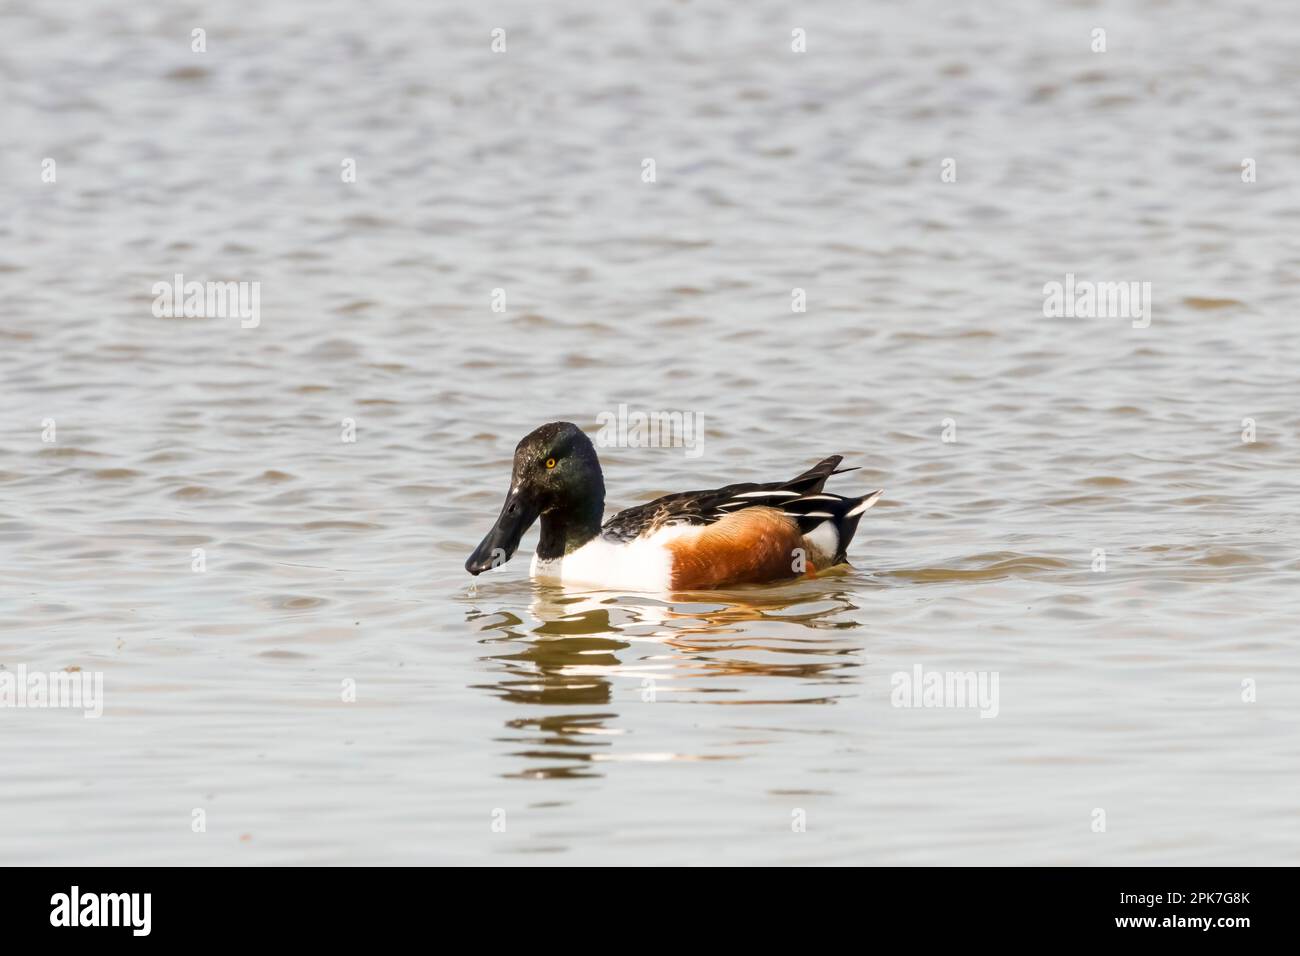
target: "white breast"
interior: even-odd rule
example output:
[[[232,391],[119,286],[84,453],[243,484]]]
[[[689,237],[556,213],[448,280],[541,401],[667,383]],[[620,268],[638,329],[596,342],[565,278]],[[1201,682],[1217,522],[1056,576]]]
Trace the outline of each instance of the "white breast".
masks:
[[[695,529],[679,526],[669,526],[650,536],[625,543],[611,541],[599,536],[573,552],[556,559],[542,560],[534,553],[530,574],[536,579],[569,585],[649,591],[667,591],[671,587],[672,553],[666,546],[667,542]]]

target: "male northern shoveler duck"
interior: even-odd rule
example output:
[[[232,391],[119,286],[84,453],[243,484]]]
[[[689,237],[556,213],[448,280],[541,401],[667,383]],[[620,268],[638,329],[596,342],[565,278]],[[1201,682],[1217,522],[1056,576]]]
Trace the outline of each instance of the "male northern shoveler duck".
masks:
[[[734,484],[714,490],[677,493],[620,512],[602,524],[605,495],[603,476],[593,444],[580,428],[566,421],[542,425],[519,442],[514,457],[511,487],[498,520],[464,565],[473,576],[511,559],[524,533],[540,516],[541,535],[531,568],[532,577],[564,583],[651,591],[704,590],[787,579],[842,563],[862,514],[876,502],[884,489],[851,499],[821,491],[829,476],[856,469],[837,469],[841,456],[830,456],[788,482]]]

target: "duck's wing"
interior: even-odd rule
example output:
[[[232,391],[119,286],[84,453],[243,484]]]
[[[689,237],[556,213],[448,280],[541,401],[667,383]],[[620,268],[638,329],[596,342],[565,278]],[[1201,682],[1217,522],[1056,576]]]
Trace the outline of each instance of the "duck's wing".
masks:
[[[856,469],[836,469],[843,457],[836,455],[827,458],[803,473],[785,482],[731,484],[719,489],[672,494],[620,512],[609,519],[601,530],[605,537],[621,541],[630,541],[671,525],[707,525],[741,509],[759,505],[778,508],[795,517],[802,513],[826,509],[827,502],[815,500],[808,496],[819,496],[826,481],[831,476]]]

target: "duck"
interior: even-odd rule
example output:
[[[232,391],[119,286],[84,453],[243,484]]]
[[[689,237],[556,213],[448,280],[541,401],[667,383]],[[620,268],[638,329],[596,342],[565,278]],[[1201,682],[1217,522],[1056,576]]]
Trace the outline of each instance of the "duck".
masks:
[[[815,574],[846,562],[848,549],[863,514],[882,496],[884,488],[853,498],[823,492],[827,479],[856,468],[839,468],[843,456],[831,455],[788,481],[731,484],[717,489],[670,494],[617,513],[605,521],[605,482],[595,447],[584,431],[572,422],[552,422],[540,426],[521,439],[514,452],[510,488],[498,518],[464,565],[474,577],[512,559],[524,534],[540,519],[540,538],[529,570],[532,578],[543,583],[662,592],[719,590],[739,585],[767,584]]]

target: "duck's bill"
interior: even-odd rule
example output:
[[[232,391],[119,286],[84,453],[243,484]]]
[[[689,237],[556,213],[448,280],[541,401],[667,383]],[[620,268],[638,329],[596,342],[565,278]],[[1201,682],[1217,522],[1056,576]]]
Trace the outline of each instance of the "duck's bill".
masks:
[[[500,515],[494,525],[465,563],[465,569],[474,576],[503,564],[513,556],[523,535],[537,519],[539,512],[526,496],[512,492],[507,498]]]

